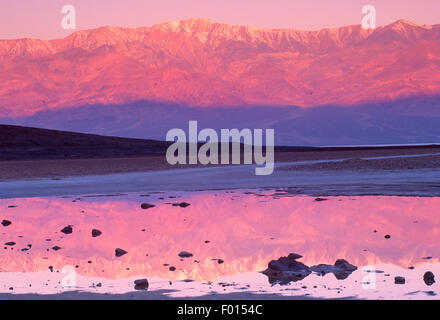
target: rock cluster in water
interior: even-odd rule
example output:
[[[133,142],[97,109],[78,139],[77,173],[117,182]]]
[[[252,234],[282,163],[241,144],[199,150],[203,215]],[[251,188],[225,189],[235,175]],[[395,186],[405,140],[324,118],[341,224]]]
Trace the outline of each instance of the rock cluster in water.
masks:
[[[269,283],[274,284],[279,284],[283,285],[302,280],[313,272],[320,275],[324,275],[328,273],[333,273],[337,279],[342,280],[347,278],[353,271],[357,270],[357,267],[349,263],[343,259],[339,259],[332,265],[321,264],[310,267],[298,261],[302,256],[298,254],[292,253],[285,257],[281,257],[277,260],[270,261],[267,269],[262,272],[264,274],[268,277]]]

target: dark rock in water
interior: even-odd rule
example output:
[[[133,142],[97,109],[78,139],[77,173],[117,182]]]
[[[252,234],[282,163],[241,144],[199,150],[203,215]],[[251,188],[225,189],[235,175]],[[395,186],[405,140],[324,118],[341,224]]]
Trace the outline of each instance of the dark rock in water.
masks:
[[[352,272],[337,272],[337,271],[333,273],[336,279],[339,280],[344,280],[348,278],[351,273]]]
[[[183,208],[190,206],[190,204],[185,202],[183,202],[178,205]]]
[[[92,229],[92,237],[97,237],[101,235],[102,233],[100,230],[96,229]]]
[[[155,205],[147,203],[142,203],[141,206],[142,209],[147,209],[155,207]]]
[[[318,202],[326,201],[329,199],[323,198],[316,198],[315,201]]]
[[[62,249],[62,248],[58,246],[54,246],[53,248],[52,246],[52,250],[57,251],[61,249]]]
[[[180,202],[182,203],[173,203],[172,206],[178,206],[184,208],[190,206],[190,204],[185,202]]]
[[[73,231],[72,226],[70,225],[65,227],[61,230],[62,233],[67,234],[71,234]]]
[[[14,246],[16,243],[12,241],[8,242],[7,241],[4,245],[10,246]]]
[[[429,271],[424,274],[423,279],[426,285],[430,286],[435,283],[435,277],[433,273]]]
[[[182,258],[188,258],[193,256],[193,254],[185,251],[183,251],[179,253],[178,256]]]
[[[310,268],[312,271],[321,275],[325,275],[329,273],[333,273],[337,280],[343,280],[347,278],[353,271],[357,270],[357,267],[347,262],[346,260],[342,259],[338,259],[334,264],[333,266],[331,265],[322,264],[314,266]]]
[[[405,284],[406,281],[405,278],[400,276],[396,276],[394,279],[395,284]]]
[[[116,257],[120,257],[126,254],[128,252],[124,250],[119,248],[116,248],[115,251],[115,255]]]
[[[4,220],[0,223],[5,227],[8,226],[12,224],[12,222],[8,220]]]
[[[325,275],[333,272],[333,266],[331,265],[324,264],[321,264],[317,265],[310,267],[310,270],[320,275]]]
[[[304,256],[295,253],[291,253],[288,255],[288,259],[291,259],[296,260],[301,258]]]
[[[135,286],[135,290],[148,290],[149,284],[147,279],[139,279],[134,281]]]
[[[347,261],[343,259],[339,259],[335,262],[334,267],[339,269],[343,271],[352,272],[358,269],[357,268],[357,267],[347,262]]]
[[[290,282],[294,282],[299,281],[303,279],[308,276],[311,272],[310,268],[304,264],[295,260],[303,257],[299,255],[293,253],[286,257],[282,257],[277,260],[273,260],[269,262],[267,269],[262,272],[264,274],[269,277],[268,278],[269,283],[274,284],[278,283],[282,285],[289,284]]]

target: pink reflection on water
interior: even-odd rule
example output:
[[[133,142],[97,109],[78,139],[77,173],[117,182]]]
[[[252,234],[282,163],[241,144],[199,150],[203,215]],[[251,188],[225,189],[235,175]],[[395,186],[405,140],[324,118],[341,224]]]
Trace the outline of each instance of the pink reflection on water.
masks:
[[[155,276],[171,280],[190,279],[206,282],[222,277],[264,270],[270,260],[295,252],[303,255],[301,261],[309,265],[324,263],[333,264],[336,259],[342,258],[360,267],[366,265],[391,264],[405,268],[427,262],[422,257],[435,257],[429,262],[437,262],[440,251],[439,242],[440,220],[437,215],[440,210],[440,198],[398,197],[331,197],[326,201],[319,202],[308,196],[270,196],[271,192],[257,194],[238,192],[211,192],[155,194],[143,198],[136,194],[108,197],[84,197],[73,202],[74,198],[40,198],[0,200],[0,218],[12,221],[10,226],[0,228],[0,242],[5,243],[11,241],[17,242],[15,246],[5,246],[0,255],[0,270],[4,272],[33,272],[47,270],[50,265],[59,270],[66,265],[78,266],[77,271],[80,275],[119,278],[141,275],[148,277]],[[193,258],[179,259],[178,254],[181,250],[193,253]],[[173,207],[169,202],[190,202],[189,208]],[[126,255],[116,258],[114,253],[115,247],[129,251]],[[66,235],[59,231],[67,225],[73,225],[73,233]],[[93,239],[91,235],[92,228],[102,230],[102,235]],[[139,206],[143,202],[155,204],[154,208],[144,210]],[[19,251],[29,244],[33,245],[29,251]],[[55,246],[62,247],[57,252],[51,249]],[[220,264],[214,259],[221,259],[225,262]],[[174,266],[176,270],[170,271],[169,266]],[[387,234],[391,235],[390,239],[383,238]],[[168,198],[171,194],[178,198]],[[18,205],[9,209],[8,205]]]

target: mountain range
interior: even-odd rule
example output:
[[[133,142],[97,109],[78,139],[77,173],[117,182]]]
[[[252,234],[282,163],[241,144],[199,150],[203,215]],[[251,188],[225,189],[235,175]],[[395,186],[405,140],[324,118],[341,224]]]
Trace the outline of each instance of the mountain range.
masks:
[[[168,125],[182,125],[182,112],[197,118],[200,114],[214,127],[227,125],[227,119],[233,115],[243,120],[237,125],[255,127],[278,126],[284,143],[319,144],[328,138],[338,139],[332,144],[390,142],[389,128],[393,143],[430,142],[440,137],[440,133],[411,122],[405,134],[396,134],[395,123],[383,122],[378,129],[370,111],[373,105],[374,115],[380,117],[381,107],[389,105],[399,113],[385,112],[394,116],[390,121],[409,115],[418,121],[427,117],[436,123],[440,89],[440,25],[420,25],[404,20],[371,30],[364,30],[360,25],[314,31],[304,31],[281,29],[265,29],[223,24],[204,19],[191,19],[138,28],[104,27],[92,30],[78,31],[63,39],[49,40],[28,39],[0,40],[0,122],[113,135],[120,133],[129,137],[160,138],[140,129],[142,121],[149,126],[148,132],[160,132],[161,137]],[[346,132],[341,138],[326,135],[308,136],[298,128],[308,125],[312,128],[320,114],[310,110],[317,108],[339,124],[357,127],[352,121],[362,122],[360,129],[376,130],[372,137],[353,138],[353,132]],[[285,124],[289,120],[302,119],[299,123]],[[96,107],[102,116],[96,120]],[[355,117],[350,120],[346,119],[347,112]],[[248,113],[256,108],[260,110],[255,114]],[[130,116],[126,114],[128,110],[135,113]],[[158,126],[162,129],[154,131],[154,126]],[[326,132],[325,126],[317,129]]]

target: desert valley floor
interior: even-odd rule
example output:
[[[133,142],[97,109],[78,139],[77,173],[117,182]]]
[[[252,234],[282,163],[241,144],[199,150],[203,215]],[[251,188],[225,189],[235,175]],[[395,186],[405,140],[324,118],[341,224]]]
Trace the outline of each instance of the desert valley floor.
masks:
[[[147,157],[123,159],[28,160],[28,167],[39,167],[39,174],[33,176],[19,169],[27,161],[3,161],[1,167],[0,198],[1,240],[4,244],[0,262],[1,278],[0,297],[5,299],[38,298],[64,299],[75,298],[108,299],[168,299],[177,298],[200,299],[309,299],[326,298],[351,299],[426,299],[435,298],[440,291],[434,277],[439,274],[438,218],[440,187],[439,155],[437,147],[412,148],[313,153],[280,154],[272,176],[255,176],[253,166],[226,166],[202,168],[146,170]],[[84,162],[91,169],[94,163],[109,164],[113,171],[105,171],[105,165],[95,171],[84,172],[80,170]],[[143,283],[135,285],[135,280],[148,280],[148,291]],[[131,169],[117,171],[123,164]]]

